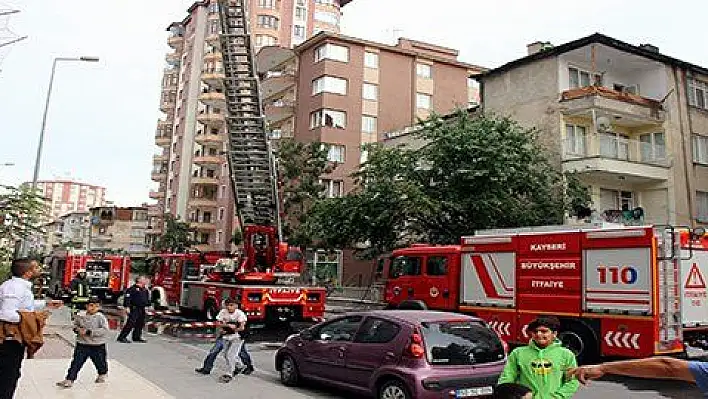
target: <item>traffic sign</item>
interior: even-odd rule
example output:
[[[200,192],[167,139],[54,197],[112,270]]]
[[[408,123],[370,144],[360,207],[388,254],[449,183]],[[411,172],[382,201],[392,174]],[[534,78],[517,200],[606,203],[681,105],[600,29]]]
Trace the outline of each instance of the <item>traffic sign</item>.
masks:
[[[705,281],[703,277],[697,264],[693,263],[687,279],[685,285],[685,289],[706,289]]]

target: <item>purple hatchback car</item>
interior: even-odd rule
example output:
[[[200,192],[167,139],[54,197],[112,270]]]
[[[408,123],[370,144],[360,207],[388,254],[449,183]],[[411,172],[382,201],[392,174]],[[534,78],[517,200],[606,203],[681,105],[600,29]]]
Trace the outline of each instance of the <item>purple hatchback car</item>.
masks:
[[[498,336],[478,318],[453,313],[410,310],[383,310],[348,314],[328,320],[298,334],[290,336],[276,354],[275,365],[283,384],[293,386],[305,379],[332,385],[356,393],[382,399],[473,398],[490,396],[506,360],[505,348]]]

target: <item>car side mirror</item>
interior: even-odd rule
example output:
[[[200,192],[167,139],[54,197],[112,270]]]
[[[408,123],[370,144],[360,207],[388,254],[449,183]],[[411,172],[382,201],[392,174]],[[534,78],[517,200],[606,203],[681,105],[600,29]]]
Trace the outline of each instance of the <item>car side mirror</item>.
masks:
[[[313,331],[309,329],[305,330],[300,333],[301,338],[305,340],[310,341],[314,340],[314,336],[315,338]]]

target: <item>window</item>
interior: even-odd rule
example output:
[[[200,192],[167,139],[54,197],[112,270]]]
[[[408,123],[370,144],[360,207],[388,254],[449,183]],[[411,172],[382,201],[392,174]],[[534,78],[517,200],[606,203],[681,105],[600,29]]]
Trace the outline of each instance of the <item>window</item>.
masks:
[[[590,72],[584,71],[574,67],[569,67],[569,88],[571,89],[583,87],[587,87],[592,85],[601,86],[602,84],[602,75],[598,74],[594,74],[594,81],[591,81],[592,74]]]
[[[420,93],[416,93],[416,105],[418,109],[431,109],[432,97],[429,95]]]
[[[307,17],[307,12],[306,8],[302,7],[296,7],[295,10],[295,19],[299,21],[305,21]]]
[[[335,5],[335,0],[315,0],[316,5],[317,4],[324,5]]]
[[[689,78],[687,81],[687,89],[688,99],[689,105],[700,108],[708,109],[708,83],[694,79]]]
[[[389,278],[397,278],[403,276],[412,276],[421,274],[421,258],[418,257],[400,256],[394,259],[390,267]]]
[[[278,139],[282,138],[282,129],[278,128],[276,129],[272,129],[270,133],[270,138],[273,139]]]
[[[369,52],[365,52],[364,57],[364,66],[368,68],[377,69],[379,60],[378,59],[378,55],[377,53]]]
[[[625,211],[634,209],[635,207],[634,193],[629,191],[620,191],[600,188],[601,209],[604,211],[607,210],[621,210]]]
[[[315,339],[325,341],[339,341],[341,342],[352,341],[362,321],[362,316],[351,316],[338,319],[323,325],[315,330]]]
[[[278,18],[274,17],[275,16],[263,15],[258,15],[257,18],[257,25],[258,27],[267,28],[278,29]]]
[[[390,342],[397,336],[400,331],[400,326],[390,321],[385,320],[373,317],[368,317],[359,330],[353,342],[361,343],[378,344],[382,344]]]
[[[644,162],[659,161],[664,160],[666,156],[665,139],[663,132],[655,132],[657,133],[640,134],[640,148],[641,160]]]
[[[326,109],[322,109],[314,112],[310,114],[310,128],[312,129],[318,127],[327,127],[342,128],[342,129],[346,127],[346,113],[342,111],[338,111]]]
[[[362,87],[362,95],[363,99],[376,101],[378,98],[378,85],[368,83],[364,83]]]
[[[692,139],[693,143],[693,162],[703,164],[708,164],[708,136],[693,135]]]
[[[476,79],[472,77],[468,77],[467,80],[467,84],[468,88],[478,90],[479,88],[479,83]]]
[[[565,150],[565,154],[580,155],[586,155],[586,127],[582,126],[567,124],[566,127]]]
[[[221,185],[220,190],[220,194],[219,198],[225,198],[226,196],[226,187],[225,185]]]
[[[225,209],[223,208],[219,208],[218,215],[218,221],[223,221],[225,213]]]
[[[255,38],[255,45],[259,47],[268,46],[273,46],[277,44],[277,38],[269,35],[256,35]]]
[[[342,78],[335,77],[329,76],[323,76],[312,81],[312,95],[316,95],[325,92],[336,94],[347,95],[347,80]]]
[[[697,219],[701,222],[706,223],[708,220],[708,192],[698,191],[696,192],[697,214]]]
[[[314,19],[317,21],[326,23],[332,25],[339,25],[339,18],[337,14],[332,12],[316,10],[314,13]]]
[[[343,182],[338,180],[330,180],[326,179],[321,181],[321,183],[324,187],[324,193],[325,197],[330,198],[337,198],[343,196]]]
[[[362,132],[374,134],[377,133],[377,118],[372,116],[363,115],[362,118],[362,129],[361,127]]]
[[[432,69],[431,65],[419,63],[418,64],[417,62],[416,67],[417,76],[422,78],[431,79],[432,77]]]
[[[299,38],[304,38],[305,36],[305,28],[304,26],[296,25],[294,27],[294,35]]]
[[[429,276],[443,276],[447,275],[448,267],[448,261],[447,257],[441,256],[432,256],[428,257],[426,265],[426,274]]]
[[[218,231],[217,233],[216,242],[214,243],[219,244],[222,242],[223,238],[223,231]]]
[[[345,62],[349,62],[349,49],[346,47],[332,44],[328,43],[321,46],[315,49],[314,56],[314,62],[318,62],[324,59],[328,59],[336,61]]]
[[[503,345],[496,333],[481,323],[469,321],[451,321],[444,322],[423,323],[422,330],[428,362],[432,365],[441,366],[454,366],[482,364],[496,362],[504,359],[505,353]]]
[[[344,145],[340,145],[330,144],[329,147],[327,159],[331,162],[341,163],[345,163],[345,158],[346,148]]]
[[[258,5],[260,8],[275,9],[276,7],[276,0],[258,0]]]

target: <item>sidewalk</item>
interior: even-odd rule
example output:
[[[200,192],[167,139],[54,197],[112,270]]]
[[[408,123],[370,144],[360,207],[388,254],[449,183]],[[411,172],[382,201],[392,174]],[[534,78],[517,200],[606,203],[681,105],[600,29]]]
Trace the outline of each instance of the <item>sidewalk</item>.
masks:
[[[27,359],[23,362],[22,373],[18,386],[15,397],[31,399],[74,398],[124,398],[133,395],[152,398],[174,398],[156,385],[133,371],[117,360],[109,359],[109,372],[108,381],[102,385],[93,383],[96,373],[94,367],[89,360],[82,370],[74,386],[69,389],[64,389],[54,386],[56,382],[62,380],[71,361],[75,336],[71,329],[71,325],[69,309],[65,307],[58,310],[53,310],[45,328],[44,335],[45,343],[38,353],[35,359]]]

